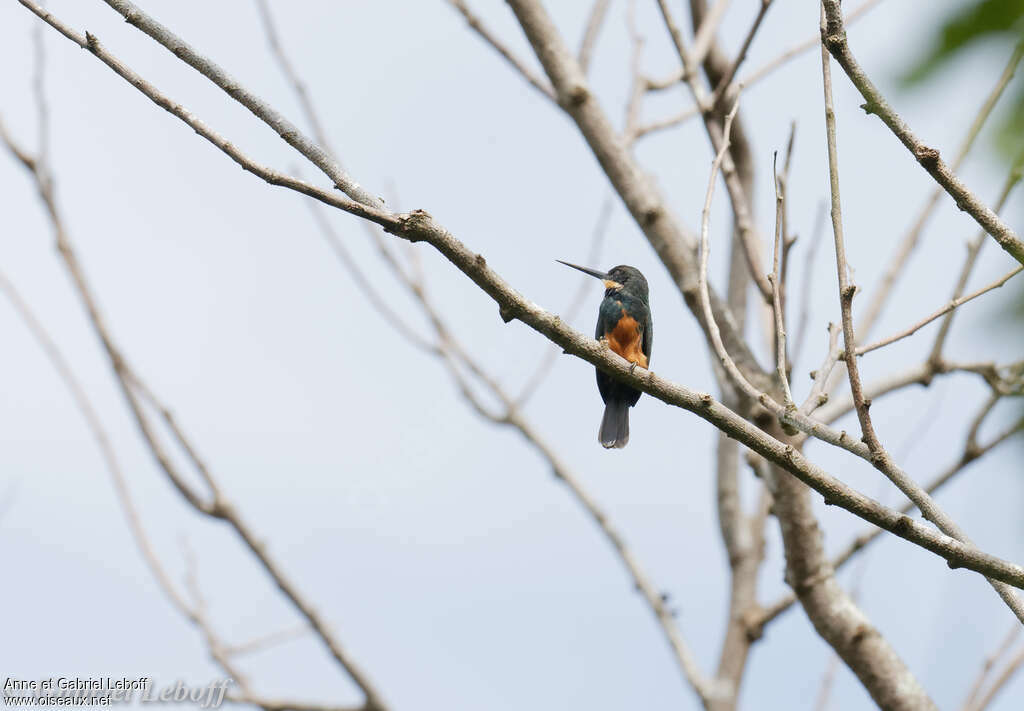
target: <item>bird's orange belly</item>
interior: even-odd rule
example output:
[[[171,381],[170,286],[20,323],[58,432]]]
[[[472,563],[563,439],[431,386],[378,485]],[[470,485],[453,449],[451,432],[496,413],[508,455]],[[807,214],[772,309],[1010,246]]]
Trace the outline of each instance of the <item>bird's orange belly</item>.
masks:
[[[605,335],[612,351],[616,353],[628,361],[636,364],[646,369],[648,365],[648,360],[642,349],[642,337],[637,320],[625,314],[618,322],[613,330]]]

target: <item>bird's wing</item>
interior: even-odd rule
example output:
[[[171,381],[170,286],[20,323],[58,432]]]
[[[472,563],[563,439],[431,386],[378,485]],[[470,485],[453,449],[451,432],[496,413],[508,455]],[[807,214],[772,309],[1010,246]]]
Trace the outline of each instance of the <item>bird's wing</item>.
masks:
[[[653,319],[648,309],[648,314],[642,326],[642,342],[641,346],[644,354],[647,358],[649,367],[651,359],[651,355],[653,340]]]

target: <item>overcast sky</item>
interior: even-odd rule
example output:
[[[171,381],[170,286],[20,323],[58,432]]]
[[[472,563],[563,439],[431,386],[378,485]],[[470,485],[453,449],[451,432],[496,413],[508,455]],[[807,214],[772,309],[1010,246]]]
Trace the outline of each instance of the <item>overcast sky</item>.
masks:
[[[374,313],[319,234],[303,198],[255,179],[76,46],[46,29],[47,93],[52,114],[52,158],[65,219],[116,339],[134,366],[172,408],[237,506],[397,711],[697,709],[653,618],[599,532],[521,436],[482,420],[463,401],[442,366],[414,349]],[[511,71],[442,0],[273,1],[285,46],[308,83],[340,158],[359,182],[404,208],[424,207],[531,300],[562,314],[580,281],[554,259],[584,262],[608,184],[572,123]],[[61,381],[8,302],[0,299],[0,553],[4,610],[0,671],[6,677],[143,676],[202,685],[219,676],[199,635],[163,597],[134,545],[98,449]],[[644,396],[633,411],[629,448],[607,453],[595,442],[601,407],[590,365],[562,356],[526,412],[604,507],[658,587],[670,594],[683,633],[707,672],[716,665],[727,603],[725,563],[714,511],[713,430],[703,421]],[[233,643],[295,626],[299,620],[230,531],[192,515],[146,450],[53,247],[51,231],[25,172],[5,155],[0,164],[0,264],[68,356],[102,415],[154,543],[177,582],[185,572],[182,540],[197,553],[199,580],[218,630]],[[1013,618],[985,582],[900,539],[885,540],[866,557],[861,605],[943,709],[961,703],[984,657],[1009,630]],[[934,185],[836,72],[839,150],[849,256],[855,281],[870,295],[885,259]],[[938,81],[908,93],[896,81],[951,0],[931,3],[924,19],[910,0],[888,0],[850,29],[850,42],[868,70],[921,137],[950,156],[1005,61],[1001,50],[977,47]],[[815,49],[744,94],[743,112],[757,152],[757,217],[765,235],[772,229],[771,152],[784,147],[790,121],[798,123],[790,197],[799,279],[817,207],[827,194],[819,55]],[[259,160],[287,170],[299,157],[267,127],[100,2],[50,0],[47,7],[78,30],[90,30],[113,53]],[[960,455],[966,423],[987,395],[972,378],[949,377],[877,402],[872,411],[884,440],[912,475],[925,482]],[[145,0],[141,5],[298,123],[299,107],[269,54],[253,2]],[[632,263],[648,276],[657,331],[652,366],[659,374],[698,390],[715,390],[702,335],[643,236],[616,200],[598,267]],[[550,344],[520,323],[502,324],[492,301],[427,246],[418,245],[433,298],[467,346],[509,389],[518,390]],[[1024,561],[1020,448],[1010,445],[965,472],[939,499],[982,548],[1011,560]],[[771,625],[752,653],[741,700],[743,708],[811,709],[829,653],[798,608]],[[886,335],[921,318],[948,300],[973,223],[945,198],[875,335]],[[265,694],[345,703],[361,697],[310,635],[244,659],[243,666]],[[637,151],[685,224],[698,225],[711,155],[701,126],[695,122],[643,142]],[[0,8],[0,114],[12,133],[31,146],[37,138],[30,89],[33,15],[10,1]],[[1022,335],[1000,329],[997,313],[1011,295],[1000,292],[965,308],[947,349],[956,360],[1019,358]],[[617,0],[597,47],[592,79],[605,108],[620,122],[629,82],[625,3]],[[826,240],[815,259],[809,337],[793,378],[800,399],[827,345],[824,324],[838,318],[833,254]],[[779,1],[772,7],[746,63],[748,71],[817,31],[816,3]],[[340,213],[329,218],[372,278],[422,334],[427,325],[384,268],[356,220]],[[868,465],[814,443],[807,453],[834,475],[891,505],[903,503]],[[921,362],[931,343],[932,330],[862,361],[869,381]],[[677,67],[653,3],[640,2],[648,73],[665,76]],[[993,200],[1005,175],[984,134],[961,175],[985,200]],[[759,598],[768,603],[786,591],[777,525],[772,518]],[[532,56],[505,3],[476,0],[476,10],[522,57]],[[830,551],[838,549],[865,524],[814,497]],[[570,45],[578,44],[590,1],[547,2]],[[831,709],[863,709],[870,701],[855,677],[839,669]],[[724,190],[712,215],[712,269],[721,275],[729,222]],[[721,34],[733,52],[755,11],[751,1],[732,3]],[[971,285],[981,286],[1013,266],[1006,254],[988,244]],[[689,104],[681,87],[647,102],[646,119],[667,116]],[[589,334],[602,291],[596,281],[573,324]],[[1023,676],[991,708],[1014,711],[1024,696]],[[1010,421],[1008,407],[991,418],[986,435]],[[1005,213],[1019,226],[1022,202],[1018,194]]]

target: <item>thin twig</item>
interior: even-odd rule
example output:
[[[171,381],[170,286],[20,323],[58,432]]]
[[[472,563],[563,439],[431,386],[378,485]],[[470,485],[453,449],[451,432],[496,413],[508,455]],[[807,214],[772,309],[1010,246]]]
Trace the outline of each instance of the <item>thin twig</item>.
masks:
[[[742,78],[741,84],[748,88],[759,82],[770,74],[796,57],[820,45],[820,33],[816,33],[805,40],[795,45]],[[692,107],[682,111],[675,115],[638,127],[635,133],[635,139],[680,125],[700,114],[699,107]],[[671,88],[683,80],[683,71],[679,70],[670,76],[660,79],[646,79],[644,84],[647,91],[658,91]],[[846,16],[847,25],[851,24],[883,0],[866,0]]]
[[[761,0],[760,6],[753,22],[744,39],[740,49],[726,72],[719,81],[712,95],[710,102],[713,107],[718,106],[732,86],[732,82],[739,68],[745,59],[754,38],[760,28],[762,22],[774,0]]]
[[[993,702],[996,697],[1005,687],[1017,672],[1024,668],[1024,646],[1017,653],[1004,667],[997,675],[989,688],[976,704],[970,707],[970,711],[983,711]]]
[[[468,6],[464,0],[446,0],[449,4],[461,14],[471,29],[475,32],[488,44],[533,87],[544,96],[553,102],[558,103],[558,99],[552,88],[522,62],[482,21]]]
[[[636,14],[637,8],[637,0],[628,0],[626,15],[626,26],[631,44],[631,81],[628,100],[626,106],[623,133],[623,142],[630,146],[635,142],[639,123],[644,94],[642,70],[642,60],[645,43],[645,38],[638,29]]]
[[[827,326],[828,338],[828,346],[824,361],[818,370],[810,372],[813,381],[811,390],[799,409],[801,413],[808,416],[828,401],[827,383],[842,350],[839,344],[840,327],[830,321]],[[819,415],[818,418],[825,422],[830,422],[830,420]]]
[[[589,71],[595,45],[605,21],[610,4],[610,0],[594,0],[585,28],[578,55],[578,62],[585,75]]]
[[[974,706],[975,701],[980,693],[989,674],[994,666],[1010,649],[1021,631],[1021,626],[1013,625],[998,646],[986,657],[980,670],[961,708],[965,711],[970,711]]]
[[[785,318],[781,295],[782,288],[781,279],[781,254],[783,250],[784,232],[783,227],[784,195],[782,191],[782,180],[776,171],[774,161],[778,154],[773,156],[773,172],[776,202],[776,222],[775,237],[773,241],[773,269],[770,279],[772,287],[772,310],[774,315],[777,377],[784,396],[784,405],[788,411],[795,408],[787,374],[786,357],[786,341]]]
[[[966,303],[986,293],[1002,286],[1014,276],[1024,270],[1023,264],[988,285],[968,295],[956,298],[940,309],[909,327],[893,335],[865,346],[859,346],[856,351],[858,356],[873,351],[910,336],[926,325]]]
[[[239,656],[257,653],[282,644],[301,638],[310,634],[309,625],[301,624],[256,637],[245,642],[225,646],[224,652],[230,656]]]
[[[698,78],[694,56],[688,53],[683,43],[681,32],[668,7],[667,0],[657,0],[662,17],[684,70],[684,78],[701,113],[710,142],[714,151],[723,155],[720,165],[733,210],[735,226],[739,233],[751,277],[765,302],[770,304],[772,291],[761,264],[760,243],[753,220],[749,201],[728,151],[728,142],[723,137],[724,129],[717,116],[712,115],[712,108],[707,92]]]
[[[956,373],[973,373],[979,375],[994,390],[1004,394],[1010,394],[1015,389],[1012,381],[1001,376],[999,367],[992,363],[983,363],[971,364],[929,359],[922,364],[917,365],[905,371],[884,377],[864,387],[865,397],[871,401],[913,385],[928,385],[935,376]],[[831,423],[854,409],[853,397],[849,395],[831,402],[817,414],[818,419],[825,423]],[[1001,367],[1005,370],[1012,369],[1013,363]]]
[[[798,320],[796,334],[791,355],[791,367],[795,369],[796,365],[803,351],[810,314],[812,285],[815,272],[813,265],[817,250],[823,239],[825,222],[825,217],[827,213],[827,202],[820,202],[817,210],[811,234],[811,239],[805,255],[800,298],[800,315]]]
[[[959,299],[964,292],[981,250],[986,241],[986,233],[980,229],[977,236],[969,242],[966,257],[952,295],[952,300]],[[1015,162],[996,202],[994,208],[997,212],[1001,212],[1009,196],[1021,180],[1024,163],[1024,154]],[[955,311],[950,311],[943,320],[932,347],[929,357],[929,361],[939,361],[955,315]]]
[[[125,476],[105,428],[99,415],[81,382],[59,348],[13,284],[4,274],[0,273],[0,288],[43,351],[67,389],[97,444],[104,462],[111,477],[118,500],[129,526],[132,537],[161,590],[178,609],[186,608],[183,597],[171,580],[155,551],[144,528]]]
[[[700,25],[695,32],[693,47],[690,54],[690,66],[694,67],[702,65],[711,49],[718,29],[724,17],[725,12],[728,8],[730,0],[716,0],[709,10],[705,13]]]

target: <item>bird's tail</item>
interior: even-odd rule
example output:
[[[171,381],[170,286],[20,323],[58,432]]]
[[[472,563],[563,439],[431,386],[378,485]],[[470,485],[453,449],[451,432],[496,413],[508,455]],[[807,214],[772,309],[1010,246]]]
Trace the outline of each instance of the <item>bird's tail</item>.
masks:
[[[621,400],[610,399],[606,404],[599,432],[599,441],[604,448],[624,448],[629,441],[629,404]]]

